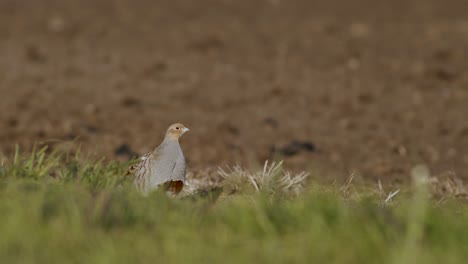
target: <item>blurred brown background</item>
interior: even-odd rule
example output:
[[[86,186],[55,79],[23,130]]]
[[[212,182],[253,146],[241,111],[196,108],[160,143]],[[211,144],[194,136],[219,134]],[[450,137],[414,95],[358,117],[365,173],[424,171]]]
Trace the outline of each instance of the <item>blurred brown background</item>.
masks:
[[[353,170],[367,179],[406,180],[413,165],[423,163],[429,165],[435,175],[453,174],[468,179],[468,2],[464,0],[443,1],[435,0],[392,1],[232,0],[135,1],[129,0],[104,1],[0,0],[0,152],[7,156],[11,155],[17,143],[24,148],[30,148],[34,143],[54,139],[70,141],[78,137],[83,150],[114,159],[127,160],[133,152],[143,154],[159,144],[168,125],[177,121],[192,129],[180,140],[191,168],[195,169],[271,159],[276,154],[285,154],[286,165],[292,169],[317,171],[323,177],[334,178],[347,177]]]

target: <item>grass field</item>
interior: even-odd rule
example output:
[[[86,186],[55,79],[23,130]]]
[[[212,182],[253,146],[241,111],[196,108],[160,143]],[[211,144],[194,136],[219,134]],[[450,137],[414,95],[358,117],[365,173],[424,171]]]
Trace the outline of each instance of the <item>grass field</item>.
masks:
[[[279,162],[258,171],[248,171],[238,168],[219,172],[224,179],[217,188],[200,190],[192,186],[192,191],[180,197],[169,197],[159,191],[143,197],[132,188],[131,180],[122,177],[127,164],[92,160],[80,156],[48,152],[43,149],[30,154],[18,154],[3,161],[0,170],[0,263],[465,263],[468,258],[468,206],[454,195],[435,193],[424,166],[413,169],[413,186],[402,187],[398,193],[383,187],[352,183],[329,185],[317,183],[305,174],[294,175],[286,173]]]

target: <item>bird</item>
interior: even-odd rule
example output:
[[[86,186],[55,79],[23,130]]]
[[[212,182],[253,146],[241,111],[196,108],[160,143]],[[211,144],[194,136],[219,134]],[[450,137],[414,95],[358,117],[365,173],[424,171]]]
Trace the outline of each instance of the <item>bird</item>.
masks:
[[[185,183],[186,167],[186,163],[184,155],[179,143],[179,138],[190,129],[179,123],[171,124],[166,132],[165,137],[161,144],[152,151],[142,156],[137,163],[130,166],[125,176],[133,176],[133,183],[138,190],[144,193],[147,193],[158,188],[162,185],[167,192],[175,195],[181,192]]]

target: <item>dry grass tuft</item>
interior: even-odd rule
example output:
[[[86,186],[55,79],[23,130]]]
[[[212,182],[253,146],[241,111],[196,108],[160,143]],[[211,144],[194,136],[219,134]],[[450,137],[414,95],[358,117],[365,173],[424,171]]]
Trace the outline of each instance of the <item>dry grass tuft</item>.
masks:
[[[468,188],[466,184],[459,178],[453,174],[448,174],[446,175],[441,175],[437,177],[431,177],[429,180],[431,187],[432,192],[435,196],[445,198],[457,198],[468,199]]]
[[[224,169],[220,168],[218,170],[219,175],[224,179],[221,185],[228,193],[247,192],[264,192],[270,194],[292,195],[296,195],[300,193],[304,186],[305,181],[310,173],[302,172],[298,174],[293,174],[283,169],[283,162],[274,162],[270,163],[266,161],[263,167],[263,170],[252,172],[244,169],[238,165],[231,168]]]

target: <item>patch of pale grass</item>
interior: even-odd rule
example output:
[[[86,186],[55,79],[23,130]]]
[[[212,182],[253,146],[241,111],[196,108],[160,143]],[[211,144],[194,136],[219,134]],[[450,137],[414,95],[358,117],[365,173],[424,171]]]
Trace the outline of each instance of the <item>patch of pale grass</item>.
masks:
[[[468,188],[464,182],[454,174],[448,175],[442,175],[438,177],[430,177],[429,181],[431,185],[431,190],[436,196],[448,198],[468,198]]]
[[[243,168],[239,165],[225,169],[221,168],[218,169],[218,173],[223,179],[221,186],[229,193],[236,193],[240,192],[244,193],[261,192],[270,194],[293,195],[299,194],[303,188],[309,173],[303,172],[297,174],[293,174],[283,169],[283,162],[270,162],[266,161],[262,170],[254,171],[250,171]]]

